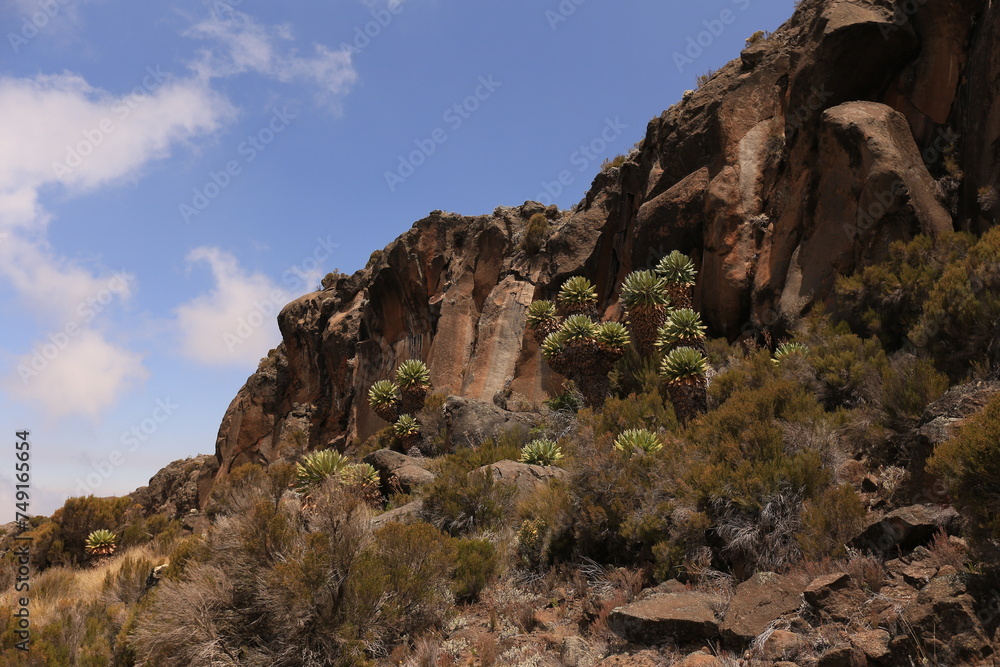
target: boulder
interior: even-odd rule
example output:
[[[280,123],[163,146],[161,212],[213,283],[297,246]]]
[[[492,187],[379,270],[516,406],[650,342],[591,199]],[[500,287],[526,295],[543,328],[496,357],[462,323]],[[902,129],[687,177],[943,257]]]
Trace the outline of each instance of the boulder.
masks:
[[[597,663],[594,667],[665,667],[669,664],[657,651],[647,650],[643,650],[632,654],[626,653],[610,656]]]
[[[714,596],[694,591],[688,591],[683,593],[672,593],[655,596],[613,609],[608,618],[609,627],[617,634],[630,641],[643,644],[656,644],[668,641],[680,643],[713,639],[719,635],[718,623],[713,607],[719,602]]]
[[[722,637],[731,644],[744,644],[752,641],[766,630],[772,622],[783,615],[797,610],[801,605],[804,587],[792,578],[767,572],[754,574],[750,579],[739,584],[727,609],[725,620],[721,627]]]
[[[883,518],[874,520],[855,538],[851,542],[851,546],[864,551],[871,551],[877,553],[895,553],[900,550],[908,552],[919,546],[928,545],[936,532],[943,528],[952,533],[958,532],[960,517],[955,508],[936,505],[913,505],[892,511]]]
[[[891,637],[889,633],[884,630],[879,629],[870,631],[857,633],[853,635],[851,639],[852,645],[864,655],[868,661],[877,665],[887,663],[891,657],[890,645]]]
[[[420,516],[423,506],[423,499],[418,499],[397,508],[392,509],[374,517],[372,520],[372,526],[377,527],[393,522],[398,523],[408,524],[420,521]]]
[[[834,573],[817,577],[806,588],[803,593],[804,600],[816,610],[822,620],[834,622],[847,622],[855,616],[858,608],[867,598],[866,594],[856,586],[850,575],[843,573]]]
[[[679,662],[674,663],[674,667],[724,667],[724,663],[717,657],[707,653],[699,651],[700,652],[691,653]]]
[[[817,663],[817,667],[866,667],[867,661],[863,653],[849,644],[832,647],[825,651],[820,657]]]
[[[449,396],[444,406],[445,422],[449,439],[453,447],[472,445],[510,429],[526,434],[531,427],[531,414],[512,412],[499,407],[492,402],[454,396]]]
[[[565,479],[568,475],[567,470],[553,466],[543,466],[533,465],[507,460],[503,460],[474,470],[469,474],[489,473],[498,481],[516,486],[521,494],[527,493],[545,484],[554,479]]]
[[[764,641],[760,650],[760,657],[766,660],[794,660],[808,653],[811,647],[807,638],[801,634],[784,630],[774,630]]]
[[[381,449],[364,457],[363,462],[372,465],[379,473],[384,491],[390,493],[397,489],[405,493],[409,493],[418,487],[434,481],[435,475],[423,467],[426,459],[412,457],[387,449]]]

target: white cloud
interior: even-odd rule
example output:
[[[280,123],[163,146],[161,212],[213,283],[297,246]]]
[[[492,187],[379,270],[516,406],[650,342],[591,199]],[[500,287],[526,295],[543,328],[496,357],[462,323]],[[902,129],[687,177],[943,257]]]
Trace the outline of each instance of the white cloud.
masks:
[[[14,398],[41,405],[50,416],[82,415],[94,417],[116,404],[120,396],[137,382],[148,377],[140,356],[110,342],[100,333],[91,329],[85,329],[72,338],[61,349],[52,341],[39,341],[34,352],[22,356],[17,362],[17,374],[6,378],[3,388]]]
[[[279,286],[264,274],[248,272],[241,268],[236,258],[229,253],[213,247],[198,247],[188,255],[188,262],[207,264],[213,276],[214,286],[212,290],[178,307],[175,311],[177,328],[181,338],[181,350],[184,355],[205,365],[242,365],[254,364],[281,340],[275,317],[287,303],[300,295]],[[318,279],[318,275],[307,277],[306,282],[314,284]]]
[[[192,66],[202,80],[253,72],[286,83],[300,81],[318,87],[321,101],[335,109],[339,108],[339,100],[348,92],[357,79],[350,50],[344,49],[334,51],[320,44],[314,44],[310,55],[303,56],[291,45],[295,40],[288,25],[264,26],[243,12],[232,10],[215,14],[187,30],[186,36],[209,40],[216,44],[201,51],[201,57]]]
[[[68,73],[24,78],[0,77],[0,147],[0,273],[24,304],[27,312],[63,333],[72,324],[75,332],[65,347],[45,364],[26,384],[16,368],[35,357],[31,351],[10,367],[2,386],[12,398],[42,405],[51,415],[84,414],[92,417],[114,405],[123,392],[146,375],[140,356],[122,346],[108,341],[99,328],[110,300],[96,305],[94,299],[127,299],[131,290],[130,276],[114,283],[109,269],[85,265],[62,255],[50,246],[47,233],[52,217],[39,202],[41,189],[57,185],[79,193],[136,177],[148,162],[168,156],[173,146],[215,131],[236,114],[231,104],[196,78],[178,80],[152,68],[128,95],[116,95],[91,87],[82,77]],[[50,343],[44,334],[38,346]]]
[[[0,127],[0,144],[6,148],[0,155],[0,182],[5,192],[28,193],[46,183],[58,183],[78,189],[90,189],[116,181],[136,178],[138,170],[149,161],[169,156],[171,145],[214,131],[236,114],[232,105],[197,79],[177,79],[151,66],[128,94],[116,96],[93,88],[81,77],[73,74],[43,75],[28,79],[0,78],[0,116],[6,120]]]

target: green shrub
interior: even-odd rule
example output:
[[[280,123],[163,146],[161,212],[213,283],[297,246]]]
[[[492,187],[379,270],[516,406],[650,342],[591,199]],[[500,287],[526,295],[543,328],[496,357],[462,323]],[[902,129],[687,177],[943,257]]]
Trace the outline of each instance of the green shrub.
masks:
[[[859,534],[867,513],[864,503],[852,486],[846,484],[838,486],[830,487],[815,499],[806,503],[802,516],[802,531],[797,537],[804,556],[810,560],[820,560],[827,557],[841,558],[846,555],[846,543]]]
[[[452,587],[456,597],[459,601],[473,602],[478,600],[480,593],[500,574],[501,566],[501,559],[494,545],[487,540],[477,539],[459,539],[455,541],[456,551],[456,566]]]
[[[954,379],[964,377],[972,363],[986,364],[989,360],[989,347],[994,335],[994,323],[1000,315],[1000,229],[993,228],[977,240],[969,234],[952,233],[939,235],[934,239],[920,236],[908,243],[894,243],[885,261],[848,278],[841,278],[835,287],[841,310],[851,326],[864,335],[875,334],[890,351],[902,348],[932,357],[937,367]]]
[[[522,249],[529,254],[536,254],[541,249],[545,242],[548,232],[549,223],[545,215],[541,213],[537,213],[532,216],[526,225],[525,234],[521,244]]]
[[[931,360],[909,354],[902,353],[895,356],[882,370],[880,379],[873,393],[873,400],[882,408],[884,424],[898,432],[902,432],[914,426],[930,403],[938,399],[949,387],[948,377],[936,370]]]
[[[373,545],[363,553],[349,582],[345,600],[345,610],[360,622],[346,628],[348,636],[354,635],[368,645],[378,642],[393,642],[405,635],[415,635],[440,625],[452,607],[451,585],[456,567],[456,547],[453,541],[430,525],[421,523],[410,525],[389,523],[376,532]]]
[[[517,516],[519,520],[519,528],[517,536],[517,554],[522,564],[530,569],[542,569],[556,559],[569,559],[572,555],[573,498],[566,483],[560,480],[553,480],[534,489],[519,500],[517,507]]]
[[[478,470],[468,474],[460,468],[452,466],[439,474],[435,481],[425,487],[424,500],[421,515],[425,520],[449,534],[457,536],[500,526],[511,512],[516,486],[497,481],[489,470]]]
[[[644,429],[655,432],[662,430],[676,430],[677,422],[672,409],[657,392],[645,392],[621,398],[609,397],[600,411],[585,409],[579,412],[580,425],[591,428],[597,437],[607,433],[613,436],[630,429]]]
[[[625,155],[619,155],[612,159],[605,159],[602,163],[601,168],[602,172],[607,172],[614,168],[618,168],[625,163],[627,156]]]
[[[830,410],[842,407],[855,408],[866,401],[871,383],[888,368],[888,360],[882,347],[877,339],[864,339],[852,333],[846,323],[834,324],[824,313],[818,312],[806,320],[800,340],[809,350],[803,361],[813,372],[815,380],[814,390],[823,404]],[[785,357],[784,366],[791,361],[791,357]]]
[[[53,527],[44,524],[35,530],[41,534],[38,541],[49,544],[37,544],[35,565],[41,561],[56,563],[81,563],[88,553],[85,549],[88,538],[92,532],[99,529],[118,530],[123,526],[124,518],[132,503],[130,497],[114,498],[99,498],[92,496],[69,498],[63,506],[55,511],[52,516]]]
[[[978,414],[962,424],[955,437],[938,446],[928,464],[928,470],[943,479],[953,503],[965,519],[970,544],[976,556],[984,561],[995,563],[1000,555],[1000,499],[996,492],[1000,482],[1000,410],[1000,398],[995,398]]]
[[[789,491],[809,499],[828,484],[831,472],[823,466],[824,453],[809,447],[786,448],[783,423],[808,425],[821,423],[828,418],[814,396],[781,365],[776,367],[765,350],[742,363],[736,365],[713,382],[713,395],[719,406],[696,421],[686,430],[681,455],[690,460],[684,465],[684,475],[690,501],[699,506],[708,506],[714,498],[727,497],[740,508],[759,508],[764,499]]]

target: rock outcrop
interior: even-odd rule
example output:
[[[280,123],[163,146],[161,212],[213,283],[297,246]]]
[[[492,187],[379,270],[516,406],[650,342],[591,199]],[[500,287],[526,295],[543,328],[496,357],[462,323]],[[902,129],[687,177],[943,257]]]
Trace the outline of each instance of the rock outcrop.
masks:
[[[150,479],[149,484],[134,491],[131,495],[135,503],[141,505],[147,514],[163,513],[170,518],[179,518],[204,506],[208,499],[214,477],[218,469],[217,458],[210,455],[201,455],[196,457],[175,461],[159,471]]]
[[[531,202],[474,218],[435,211],[374,256],[364,269],[287,305],[278,317],[283,341],[250,378],[228,408],[216,442],[220,476],[247,460],[266,463],[302,450],[361,441],[383,426],[363,400],[368,387],[406,358],[417,357],[429,364],[434,391],[509,407],[514,397],[530,406],[559,391],[561,380],[541,361],[537,343],[524,333],[527,306],[533,299],[551,297],[565,278],[583,273],[597,284],[602,311],[617,314],[618,286],[627,272],[647,266],[675,248],[692,255],[700,272],[695,300],[714,336],[753,336],[826,299],[836,277],[882,257],[891,241],[953,229],[982,229],[992,217],[976,193],[999,182],[1000,106],[995,82],[1000,74],[1000,6],[981,0],[914,2],[912,14],[883,0],[803,0],[790,20],[766,40],[759,41],[648,125],[645,138],[620,166],[600,172],[583,200],[569,213]],[[539,253],[529,255],[520,248],[526,222],[536,212],[550,219],[550,233]]]

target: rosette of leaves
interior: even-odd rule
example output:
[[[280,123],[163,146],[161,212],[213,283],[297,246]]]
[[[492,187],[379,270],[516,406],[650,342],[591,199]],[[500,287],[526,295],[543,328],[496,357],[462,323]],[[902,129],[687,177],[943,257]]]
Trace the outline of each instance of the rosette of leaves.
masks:
[[[527,314],[527,325],[539,342],[543,341],[549,335],[557,330],[561,323],[556,306],[553,302],[545,300],[540,300],[530,304]]]
[[[579,315],[596,316],[597,292],[593,284],[581,275],[569,279],[564,283],[556,299],[559,310],[567,315]]]
[[[646,356],[651,355],[659,327],[663,324],[670,301],[665,280],[652,271],[635,271],[626,276],[621,289],[621,299],[627,313],[633,343],[640,354]]]
[[[772,362],[775,364],[779,364],[787,358],[794,356],[804,357],[808,352],[808,347],[802,343],[796,342],[785,342],[778,346],[773,355]]]
[[[666,321],[659,330],[656,345],[657,349],[666,354],[678,347],[692,347],[704,353],[706,334],[706,328],[703,324],[700,315],[692,309],[688,308],[675,309],[669,314]]]
[[[117,547],[117,539],[115,533],[106,529],[99,529],[91,532],[88,536],[85,543],[85,551],[92,556],[98,557],[103,556],[109,556],[113,554]]]
[[[327,449],[313,452],[305,456],[303,460],[296,466],[296,478],[294,484],[295,489],[302,493],[307,493],[313,487],[331,477],[339,477],[349,465],[348,459],[334,449]]]
[[[679,347],[671,351],[662,362],[660,372],[667,382],[667,388],[679,421],[684,424],[707,411],[707,384],[706,379],[708,364],[705,355],[691,347]]]
[[[420,424],[411,414],[402,414],[392,427],[393,434],[399,442],[403,450],[406,451],[417,444],[420,433]]]
[[[396,374],[396,379],[402,398],[400,411],[404,413],[414,414],[423,408],[427,394],[430,388],[430,375],[429,370],[425,363],[416,359],[410,359],[402,363],[398,368]]]
[[[581,369],[589,368],[596,359],[598,348],[596,337],[598,327],[596,323],[585,315],[572,315],[564,321],[559,331],[565,349],[563,353],[570,368]]]
[[[607,362],[609,369],[618,360],[623,357],[630,343],[631,338],[628,330],[623,324],[616,322],[605,322],[597,326],[594,336],[601,353]]]
[[[567,347],[565,343],[565,336],[561,329],[548,335],[543,341],[541,345],[541,352],[543,357],[552,369],[559,374],[569,377],[572,369],[568,364],[566,355]]]
[[[531,441],[522,448],[520,458],[521,462],[533,465],[546,466],[550,466],[554,465],[564,457],[560,447],[553,441],[549,439],[543,438]]]
[[[693,290],[696,280],[697,272],[693,263],[688,256],[675,250],[661,260],[656,268],[656,273],[665,279],[667,291],[670,297],[670,301],[673,306],[679,308],[691,308],[693,304]]]
[[[630,429],[621,433],[614,442],[614,448],[630,456],[639,453],[651,454],[661,450],[664,445],[658,435],[646,429]]]
[[[401,405],[400,387],[392,380],[382,380],[374,383],[369,391],[368,398],[371,407],[379,417],[388,422],[395,422],[398,417]]]

